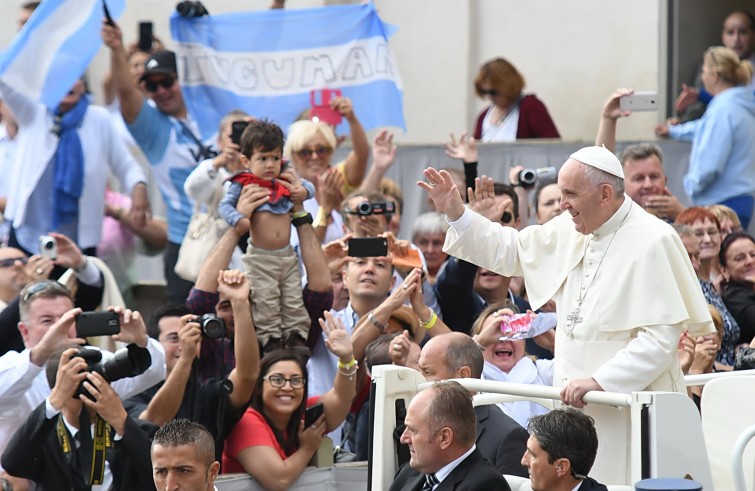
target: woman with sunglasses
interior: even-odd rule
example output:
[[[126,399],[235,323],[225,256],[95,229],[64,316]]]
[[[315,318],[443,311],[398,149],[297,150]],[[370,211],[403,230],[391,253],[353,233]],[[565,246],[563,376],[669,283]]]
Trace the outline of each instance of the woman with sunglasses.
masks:
[[[350,129],[352,149],[344,160],[331,166],[333,154],[339,142],[333,127],[321,121],[317,122],[307,119],[297,121],[289,128],[284,151],[284,158],[293,163],[294,168],[302,178],[315,184],[315,196],[304,203],[305,208],[314,218],[313,226],[322,244],[338,239],[343,236],[342,219],[338,211],[344,197],[359,187],[365,177],[370,151],[370,146],[365,132],[354,112],[351,100],[344,97],[336,97],[330,101],[330,107],[341,114],[346,120]]]
[[[533,95],[522,95],[525,82],[523,77],[511,63],[502,58],[496,58],[482,65],[475,80],[475,90],[479,98],[489,97],[491,104],[479,116],[475,128],[474,139],[484,142],[510,142],[518,139],[539,138],[560,138],[559,133],[543,102]]]
[[[338,427],[347,415],[355,393],[358,365],[354,359],[351,339],[340,320],[325,312],[325,322],[320,318],[320,323],[327,336],[326,346],[340,361],[333,388],[321,396],[307,399],[308,374],[305,360],[290,352],[279,349],[268,354],[261,360],[260,372],[249,408],[226,440],[222,467],[224,473],[247,472],[266,490],[287,490],[297,481],[320,446],[324,434]],[[305,409],[319,402],[323,404],[323,414],[310,425],[305,427],[304,418]]]

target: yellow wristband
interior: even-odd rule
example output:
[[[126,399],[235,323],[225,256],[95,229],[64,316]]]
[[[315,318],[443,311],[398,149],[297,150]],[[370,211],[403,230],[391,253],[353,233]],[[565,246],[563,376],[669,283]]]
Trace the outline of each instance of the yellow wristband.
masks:
[[[337,366],[341,369],[347,369],[353,367],[357,365],[357,361],[353,356],[351,360],[347,364],[342,363],[339,359]]]
[[[318,209],[314,221],[313,225],[315,228],[320,227],[328,227],[328,221],[329,213],[327,215],[322,207],[318,207]]]
[[[436,323],[438,319],[437,315],[434,311],[430,311],[432,312],[430,318],[425,322],[421,321],[419,322],[420,326],[428,330],[432,328]]]
[[[301,211],[295,212],[292,213],[292,218],[294,219],[298,218],[302,218],[308,215],[309,213],[305,210]]]

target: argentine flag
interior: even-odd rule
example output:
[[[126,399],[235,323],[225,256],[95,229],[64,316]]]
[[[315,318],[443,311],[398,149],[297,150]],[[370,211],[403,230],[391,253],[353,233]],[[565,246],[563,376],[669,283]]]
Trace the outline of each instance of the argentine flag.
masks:
[[[85,71],[102,43],[100,33],[104,15],[103,0],[44,0],[36,10],[0,58],[0,79],[10,87],[32,99],[40,101],[50,108],[55,108]],[[107,6],[113,18],[118,18],[124,9],[124,0],[107,0]]]
[[[396,30],[379,19],[373,4],[352,5],[290,10],[272,10],[188,18],[174,14],[171,20],[171,33],[177,44],[178,71],[184,95],[190,113],[197,122],[203,135],[208,136],[216,132],[219,121],[226,113],[239,108],[256,117],[272,119],[285,130],[301,112],[310,107],[310,91],[322,89],[340,89],[343,95],[352,99],[356,115],[366,129],[382,126],[393,126],[406,129],[403,116],[403,90],[396,63],[388,44],[388,37]]]

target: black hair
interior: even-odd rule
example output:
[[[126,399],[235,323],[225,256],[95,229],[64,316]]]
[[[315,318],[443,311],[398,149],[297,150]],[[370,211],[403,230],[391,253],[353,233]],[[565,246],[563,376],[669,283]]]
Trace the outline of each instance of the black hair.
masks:
[[[247,158],[251,159],[254,152],[259,151],[268,152],[278,150],[283,150],[285,140],[282,130],[278,125],[267,119],[256,120],[251,121],[244,131],[241,137],[241,151]]]
[[[160,334],[159,322],[162,318],[169,317],[182,317],[191,313],[189,309],[185,305],[175,304],[169,304],[160,307],[154,311],[147,325],[147,332],[150,337],[157,340]]]
[[[719,264],[723,267],[727,267],[726,254],[731,246],[738,240],[743,239],[749,240],[755,245],[755,240],[752,236],[745,232],[733,232],[727,235],[722,242],[720,247],[718,259],[719,259]]]
[[[528,426],[529,432],[537,441],[540,446],[548,455],[548,462],[552,464],[557,459],[565,458],[569,460],[573,473],[580,476],[587,476],[592,467],[595,460],[598,448],[598,439],[593,418],[573,409],[557,409],[544,414],[532,417],[529,421]]]

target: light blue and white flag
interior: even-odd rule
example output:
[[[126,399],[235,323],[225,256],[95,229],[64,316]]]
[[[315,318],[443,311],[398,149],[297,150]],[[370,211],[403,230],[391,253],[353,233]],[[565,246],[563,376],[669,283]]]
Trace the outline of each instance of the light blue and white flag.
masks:
[[[179,75],[189,112],[197,122],[204,136],[214,133],[221,118],[231,110],[241,109],[258,118],[265,117],[273,120],[286,129],[300,113],[310,107],[310,91],[321,89],[340,89],[343,95],[352,99],[356,115],[365,128],[369,129],[379,126],[393,126],[405,129],[403,114],[403,90],[396,63],[388,44],[388,37],[396,30],[379,19],[372,3],[365,5],[334,6],[310,9],[274,10],[219,15],[197,18],[185,18],[174,14],[171,20],[171,34],[178,44],[177,51]]]
[[[15,90],[54,109],[85,71],[102,43],[100,33],[104,15],[103,0],[44,0],[0,57],[0,79]],[[120,16],[124,8],[124,0],[107,0],[108,9],[114,19]]]

